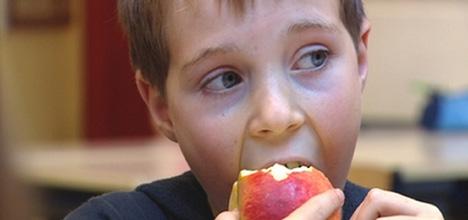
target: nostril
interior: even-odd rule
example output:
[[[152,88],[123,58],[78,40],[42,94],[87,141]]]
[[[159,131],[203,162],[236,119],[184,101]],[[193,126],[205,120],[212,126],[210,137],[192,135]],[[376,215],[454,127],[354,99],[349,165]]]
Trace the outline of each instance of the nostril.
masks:
[[[299,124],[292,124],[288,126],[287,129],[288,130],[294,130],[299,127]]]
[[[285,111],[265,112],[257,114],[254,118],[249,121],[248,128],[250,135],[258,137],[265,137],[281,135],[285,132],[293,132],[297,130],[302,126],[305,121],[304,115],[302,112],[290,109],[286,109]]]

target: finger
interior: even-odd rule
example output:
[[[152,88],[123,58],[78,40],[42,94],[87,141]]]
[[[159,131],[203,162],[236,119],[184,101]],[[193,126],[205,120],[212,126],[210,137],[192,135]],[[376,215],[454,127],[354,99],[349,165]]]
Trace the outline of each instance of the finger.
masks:
[[[411,216],[428,217],[438,219],[443,219],[443,218],[439,210],[434,206],[426,203],[420,202],[415,200],[393,192],[386,191],[378,189],[372,189],[361,204],[356,210],[350,220],[373,220],[379,217],[402,216]]]
[[[416,210],[413,206],[415,201],[406,197],[401,196],[398,194],[385,191],[378,189],[372,189],[365,198],[364,200],[354,213],[351,219],[354,220],[373,220],[379,217],[389,216],[396,215],[405,215],[414,216],[417,214]]]
[[[239,212],[236,210],[232,210],[234,211],[226,211],[221,213],[217,216],[215,220],[239,220]]]
[[[336,210],[340,209],[344,202],[344,196],[343,192],[339,189],[332,189],[334,190],[329,190],[325,192],[313,197],[297,209],[286,218],[284,218],[288,220],[301,219],[315,219],[319,220],[326,219],[333,214]]]
[[[390,217],[384,217],[378,218],[375,220],[421,220],[421,218],[412,216],[392,216]]]

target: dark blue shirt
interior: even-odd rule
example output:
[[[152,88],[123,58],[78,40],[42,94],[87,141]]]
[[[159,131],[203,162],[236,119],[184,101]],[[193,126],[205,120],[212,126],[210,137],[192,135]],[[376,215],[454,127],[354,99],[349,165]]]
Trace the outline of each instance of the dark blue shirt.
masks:
[[[157,219],[168,220],[199,220],[214,219],[207,200],[206,194],[194,176],[190,171],[183,174],[183,175],[142,185],[130,192],[115,192],[102,195],[91,199],[65,217],[65,220],[81,220],[85,219],[96,220],[112,219],[113,220],[153,220]],[[346,197],[343,209],[343,219],[349,219],[366,195],[369,190],[348,182],[345,187],[344,193]]]

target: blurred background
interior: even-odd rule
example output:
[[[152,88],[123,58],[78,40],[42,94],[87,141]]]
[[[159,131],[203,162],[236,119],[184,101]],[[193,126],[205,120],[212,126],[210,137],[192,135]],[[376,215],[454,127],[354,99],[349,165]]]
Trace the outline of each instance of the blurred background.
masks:
[[[30,205],[30,219],[59,219],[91,196],[115,190],[130,190],[138,184],[175,175],[188,169],[176,145],[158,136],[154,131],[143,103],[138,96],[129,62],[127,44],[118,24],[115,0],[0,0],[0,121],[4,131],[1,137],[3,160],[12,165],[13,177],[12,183],[20,182],[24,184],[12,198],[24,198]],[[362,131],[350,176],[352,180],[366,186],[390,189],[426,201],[436,203],[443,211],[447,219],[468,219],[468,193],[468,40],[468,1],[458,0],[366,0],[366,10],[373,26],[369,44],[369,76],[364,94]],[[20,207],[19,202],[6,207]]]

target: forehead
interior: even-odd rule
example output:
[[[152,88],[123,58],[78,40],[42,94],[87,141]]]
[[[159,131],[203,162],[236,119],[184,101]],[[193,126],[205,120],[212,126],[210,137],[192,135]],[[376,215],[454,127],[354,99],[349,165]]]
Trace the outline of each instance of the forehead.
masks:
[[[272,6],[276,6],[283,2],[289,4],[319,4],[322,2],[330,2],[337,5],[341,4],[339,0],[327,0],[329,1],[321,0],[173,0],[172,3],[173,9],[180,11],[188,9],[199,9],[205,5],[209,5],[214,7],[218,9],[228,9],[233,12],[241,15],[246,12],[246,10],[252,9],[258,7]]]
[[[200,18],[211,16],[219,16],[236,18],[241,20],[256,12],[256,14],[260,14],[263,12],[271,12],[271,10],[280,10],[285,9],[284,5],[291,6],[309,6],[314,5],[318,8],[324,8],[320,6],[326,5],[333,6],[336,10],[326,12],[331,16],[339,14],[340,1],[336,0],[174,0],[170,7],[169,6],[171,12],[169,17],[178,18],[191,15]]]
[[[339,13],[340,4],[338,0],[226,0],[175,0],[170,10],[166,25],[166,32],[171,55],[177,54],[178,58],[186,59],[179,56],[189,55],[191,51],[195,51],[199,47],[207,47],[210,45],[224,43],[220,41],[228,41],[240,43],[243,40],[248,42],[255,38],[262,37],[271,37],[268,35],[262,35],[262,33],[271,33],[272,35],[277,32],[287,33],[291,29],[297,29],[313,27],[324,30],[345,30],[344,26],[341,22]]]
[[[229,29],[238,28],[242,24],[248,24],[253,27],[259,23],[274,22],[276,18],[278,23],[283,19],[292,19],[313,20],[319,23],[326,23],[338,26],[342,25],[340,17],[340,1],[336,0],[174,0],[173,4],[167,5],[168,12],[165,24],[166,33],[170,34],[169,38],[176,36],[180,36],[189,31],[203,31],[208,34],[212,34],[217,31]]]

